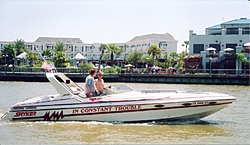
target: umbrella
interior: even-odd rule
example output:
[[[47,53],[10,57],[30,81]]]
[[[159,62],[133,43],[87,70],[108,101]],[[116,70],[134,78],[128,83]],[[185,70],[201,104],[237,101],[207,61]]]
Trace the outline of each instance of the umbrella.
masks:
[[[125,65],[125,67],[133,67],[133,65],[131,64],[127,64],[129,65]]]
[[[24,52],[22,53],[17,56],[16,57],[16,58],[23,59],[24,58],[25,59],[27,54],[28,53]]]
[[[248,42],[244,44],[244,47],[250,47],[250,42]]]
[[[82,59],[86,59],[87,58],[82,55],[83,54],[77,53],[77,56],[76,54],[75,59],[82,60]]]
[[[216,48],[210,47],[205,50],[216,50]]]
[[[224,49],[224,51],[231,51],[235,49],[232,48],[228,48]]]

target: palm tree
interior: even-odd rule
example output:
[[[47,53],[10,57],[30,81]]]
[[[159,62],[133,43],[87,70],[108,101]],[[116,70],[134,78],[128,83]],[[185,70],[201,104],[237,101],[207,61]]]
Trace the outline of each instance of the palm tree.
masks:
[[[153,59],[153,65],[154,67],[154,62],[155,58],[154,60],[155,56],[157,60],[158,56],[161,56],[161,49],[155,45],[153,45],[149,47],[148,50],[148,55],[152,55]]]
[[[186,54],[187,52],[187,48],[189,44],[189,40],[188,42],[187,40],[183,42],[185,43],[181,45],[184,46],[186,47]]]
[[[182,60],[184,60],[184,59],[188,54],[184,51],[183,51],[179,54],[179,58]]]
[[[67,49],[65,45],[63,42],[57,42],[55,47],[54,52],[56,53],[60,51],[64,52],[67,51],[68,47]]]
[[[13,64],[15,56],[16,56],[16,51],[15,53],[14,45],[12,44],[8,44],[6,45],[5,45],[3,49],[1,51],[1,60],[2,64],[6,64],[4,63],[8,64],[6,65]]]
[[[21,39],[20,40],[16,39],[18,40],[14,41],[14,48],[16,51],[16,55],[18,55],[25,51],[26,50],[25,46],[26,48],[25,43],[25,41]]]
[[[48,50],[43,50],[42,55],[44,57],[50,58],[52,55],[52,54],[51,50],[46,49]]]
[[[179,55],[175,52],[174,52],[170,53],[169,57],[170,55],[171,65],[174,66],[176,64],[179,57]]]
[[[236,59],[238,63],[238,65],[237,63],[238,67],[236,66],[237,68],[236,73],[237,73],[236,76],[239,72],[240,67],[241,69],[240,64],[241,63],[245,61],[245,55],[242,53],[236,53]]]
[[[164,57],[165,61],[164,62],[164,67],[167,68],[167,63],[169,58],[167,53],[165,53],[163,57]]]
[[[32,52],[28,52],[26,56],[26,57],[29,61],[29,65],[32,67],[34,62],[35,60],[36,62],[37,58],[36,54]]]
[[[97,72],[99,72],[102,58],[106,50],[107,51],[108,50],[108,46],[105,44],[101,44],[101,47],[100,45],[99,49],[101,53],[99,60],[99,63]]]
[[[53,57],[53,62],[54,62],[56,67],[64,67],[68,66],[65,64],[69,62],[69,61],[68,57],[67,59],[64,52],[67,50],[67,49],[64,43],[62,42],[57,42],[54,50],[56,54],[57,55]]]
[[[58,51],[60,52],[57,52],[56,56],[53,57],[53,62],[54,62],[56,67],[66,67],[67,65],[65,64],[69,62],[69,61],[68,57],[67,59],[64,52],[62,51]]]
[[[123,49],[118,47],[116,44],[109,44],[108,47],[108,51],[110,54],[111,61],[111,65],[113,65],[114,58],[114,54],[116,54],[118,56],[122,53]]]

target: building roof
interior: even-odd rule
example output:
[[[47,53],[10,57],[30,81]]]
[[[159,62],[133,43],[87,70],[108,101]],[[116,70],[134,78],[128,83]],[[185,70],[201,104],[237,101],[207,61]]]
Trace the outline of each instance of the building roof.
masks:
[[[237,19],[226,22],[222,23],[222,25],[225,24],[223,25],[232,24],[250,24],[250,19],[244,18],[239,18],[241,19]]]
[[[53,37],[40,37],[38,38],[37,38],[35,42],[51,43],[62,42],[67,43],[65,44],[70,43],[83,43],[80,38],[67,38]]]
[[[137,36],[130,40],[128,43],[131,42],[139,42],[151,40],[164,41],[172,41],[177,42],[177,40],[175,40],[173,36],[168,33],[164,34],[150,34],[139,36]]]
[[[245,24],[246,24],[250,25],[250,19],[244,18],[239,18],[241,19],[237,19],[226,22],[213,26],[206,28],[211,30],[214,29],[221,29],[222,27],[222,25],[230,25],[234,24],[232,25],[238,24],[242,24],[240,25]]]
[[[221,29],[221,27],[222,29],[221,24],[213,26],[212,26],[207,29],[211,29],[209,30],[213,29]]]

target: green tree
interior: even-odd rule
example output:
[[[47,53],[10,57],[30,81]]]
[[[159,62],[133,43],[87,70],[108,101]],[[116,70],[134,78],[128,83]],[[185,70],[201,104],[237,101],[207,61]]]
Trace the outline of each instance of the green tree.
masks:
[[[66,67],[68,62],[69,62],[69,61],[68,57],[67,59],[64,52],[62,51],[58,51],[60,52],[57,52],[56,56],[53,57],[53,61],[55,65],[55,67]]]
[[[52,51],[47,49],[48,50],[43,50],[42,55],[43,57],[47,56],[45,57],[50,58],[52,55]]]
[[[131,53],[127,56],[127,60],[125,60],[129,63],[131,63],[137,67],[137,62],[141,59],[143,55],[142,52],[136,51],[135,51]]]
[[[118,47],[117,51],[115,53],[117,58],[120,57],[121,53],[124,51],[124,47]]]
[[[184,51],[183,50],[180,54],[179,52],[179,60],[178,58],[179,62],[178,69],[181,70],[184,68],[184,63],[185,65],[184,59],[187,55],[188,54]]]
[[[27,50],[26,49],[25,41],[21,39],[20,40],[16,39],[18,40],[14,41],[14,48],[16,52],[16,55],[18,55]]]
[[[55,47],[54,52],[56,53],[56,57],[55,55],[52,59],[55,65],[55,67],[66,67],[68,62],[70,61],[67,57],[66,59],[65,52],[66,50],[67,52],[67,49],[64,43],[62,42],[57,42]]]
[[[188,55],[185,51],[181,51],[183,52],[179,53],[179,57],[181,60],[185,60],[183,59]]]
[[[236,60],[239,62],[244,62],[245,61],[244,58],[245,60],[245,55],[242,53],[236,53]]]
[[[6,65],[12,64],[14,63],[14,59],[16,55],[15,48],[14,50],[14,45],[12,44],[8,44],[6,45],[5,45],[3,49],[1,51],[1,56],[0,54],[1,58],[1,63],[4,64],[8,64]]]
[[[63,42],[57,42],[54,50],[55,53],[62,51],[63,52],[67,51],[68,48],[67,48]]]
[[[174,66],[177,62],[179,58],[179,55],[175,52],[171,52],[169,56],[170,56],[171,66]]]
[[[114,54],[118,55],[122,54],[120,53],[123,52],[123,49],[118,47],[116,44],[109,44],[108,47],[108,51],[110,54],[111,61],[111,65],[113,65],[114,61]]]
[[[167,53],[165,53],[163,57],[164,57],[165,61],[164,59],[164,68],[165,68],[169,67],[169,63],[170,61],[169,57]]]
[[[99,48],[100,53],[101,52],[99,60],[99,63],[97,72],[99,72],[102,58],[103,58],[104,54],[108,49],[108,46],[105,44],[101,44]]]
[[[186,54],[187,52],[187,48],[189,44],[189,40],[188,42],[187,40],[183,42],[185,43],[181,45],[184,46],[186,47]]]
[[[155,56],[157,60],[160,55],[161,57],[161,49],[155,45],[153,45],[149,47],[147,53],[149,54],[147,55],[152,55],[153,59],[153,65],[154,67]]]
[[[238,68],[240,68],[240,63],[245,62],[245,55],[242,53],[236,53],[236,59],[238,63]],[[236,71],[237,75],[239,73],[239,69],[237,69]]]
[[[35,53],[31,52],[28,52],[26,56],[26,59],[30,60],[29,61],[29,65],[32,67],[35,61],[39,60],[38,59]]]

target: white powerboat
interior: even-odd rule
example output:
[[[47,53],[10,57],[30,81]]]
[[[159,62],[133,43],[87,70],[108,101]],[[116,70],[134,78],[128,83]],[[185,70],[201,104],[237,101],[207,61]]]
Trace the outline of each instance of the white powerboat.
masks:
[[[180,120],[196,120],[212,114],[224,108],[235,100],[236,98],[227,94],[208,92],[184,92],[177,90],[143,90],[139,92],[131,90],[127,91],[122,91],[123,85],[115,87],[110,87],[108,94],[101,96],[89,98],[85,96],[84,90],[70,79],[61,73],[47,73],[46,75],[48,79],[55,88],[59,94],[36,97],[27,99],[12,106],[9,112],[7,112],[2,116],[2,120],[21,121],[94,121],[117,122],[140,122],[157,121]]]

